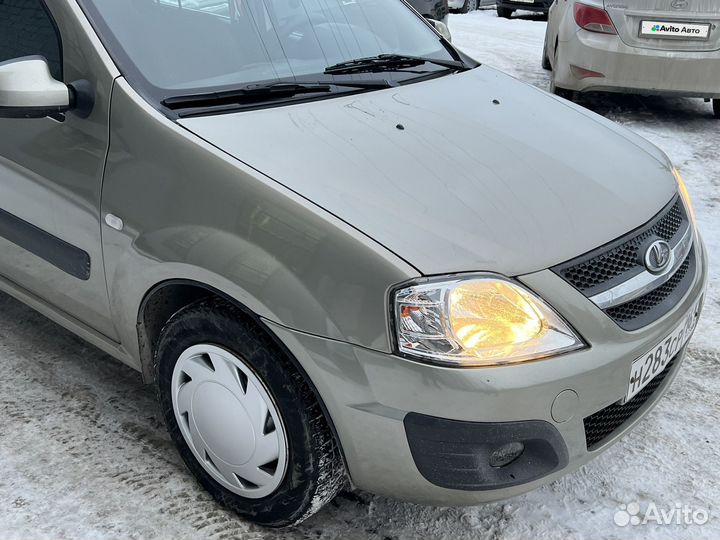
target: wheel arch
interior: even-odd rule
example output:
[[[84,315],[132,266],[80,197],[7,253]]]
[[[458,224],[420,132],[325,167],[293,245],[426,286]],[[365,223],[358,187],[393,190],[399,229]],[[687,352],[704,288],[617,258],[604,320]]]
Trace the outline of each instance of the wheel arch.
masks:
[[[338,447],[346,470],[349,471],[343,448],[331,415],[315,384],[301,364],[289,349],[263,321],[264,320],[245,305],[225,292],[203,282],[182,278],[173,278],[157,283],[147,291],[140,304],[137,315],[137,334],[143,380],[149,384],[155,382],[154,353],[164,325],[179,311],[197,301],[213,297],[233,305],[243,313],[257,326],[265,332],[284,353],[303,378],[311,390],[321,409]]]

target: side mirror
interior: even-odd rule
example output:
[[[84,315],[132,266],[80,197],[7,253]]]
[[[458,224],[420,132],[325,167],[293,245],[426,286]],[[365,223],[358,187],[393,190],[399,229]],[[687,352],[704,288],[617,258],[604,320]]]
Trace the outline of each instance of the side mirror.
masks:
[[[436,20],[432,19],[428,19],[428,21],[435,29],[439,34],[449,42],[452,42],[452,37],[449,29],[447,25],[443,22]]]
[[[71,110],[74,106],[75,97],[72,89],[63,83],[53,79],[46,59],[40,56],[28,56],[0,63],[0,118],[43,118],[50,115],[55,115]]]

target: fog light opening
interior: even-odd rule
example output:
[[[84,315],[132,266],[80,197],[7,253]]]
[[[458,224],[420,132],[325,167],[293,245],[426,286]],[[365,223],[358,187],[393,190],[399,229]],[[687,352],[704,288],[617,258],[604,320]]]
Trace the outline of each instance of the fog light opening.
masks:
[[[489,459],[489,463],[491,467],[498,468],[506,466],[510,464],[520,457],[524,451],[525,447],[522,442],[510,442],[499,447],[492,452]]]

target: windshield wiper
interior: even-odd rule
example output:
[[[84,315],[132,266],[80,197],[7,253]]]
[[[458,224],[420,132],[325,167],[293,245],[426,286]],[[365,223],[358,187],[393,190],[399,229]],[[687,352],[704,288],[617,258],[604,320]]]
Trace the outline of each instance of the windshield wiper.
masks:
[[[212,92],[175,96],[166,98],[162,101],[163,105],[172,110],[195,108],[206,108],[250,104],[289,98],[302,94],[329,93],[337,86],[365,89],[380,89],[394,86],[389,81],[381,80],[353,81],[332,80],[327,82],[307,83],[277,82],[266,84],[249,85],[242,88],[218,92]]]
[[[329,92],[333,89],[327,84],[272,83],[265,85],[250,85],[242,88],[224,91],[175,96],[164,99],[162,104],[172,110],[191,108],[201,108],[250,103],[287,98],[300,94]]]
[[[356,59],[340,63],[330,66],[325,70],[325,74],[347,74],[365,72],[375,72],[400,70],[406,68],[416,67],[428,63],[435,64],[450,69],[461,71],[472,69],[461,61],[436,59],[437,58],[412,56],[393,54],[382,54],[377,56]]]

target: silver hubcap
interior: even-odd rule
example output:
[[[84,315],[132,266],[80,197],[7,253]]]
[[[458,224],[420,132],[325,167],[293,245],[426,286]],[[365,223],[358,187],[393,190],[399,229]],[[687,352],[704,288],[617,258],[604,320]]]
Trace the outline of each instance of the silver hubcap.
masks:
[[[199,462],[209,474],[229,490],[244,497],[259,498],[269,495],[280,485],[287,469],[287,448],[285,431],[275,404],[261,381],[247,365],[234,355],[223,349],[209,344],[192,346],[181,355],[174,369],[172,381],[172,396],[174,412],[184,439]]]

